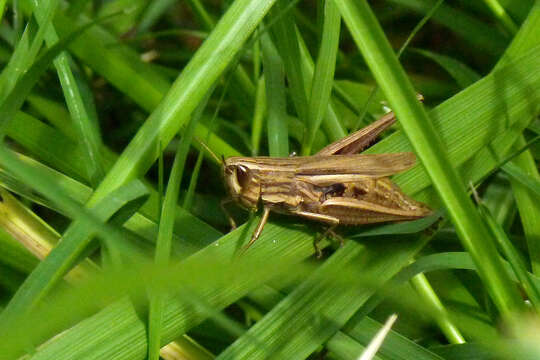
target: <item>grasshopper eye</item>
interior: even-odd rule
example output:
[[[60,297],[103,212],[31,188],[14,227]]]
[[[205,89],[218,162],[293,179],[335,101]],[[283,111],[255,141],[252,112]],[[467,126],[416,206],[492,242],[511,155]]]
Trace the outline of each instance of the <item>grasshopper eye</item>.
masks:
[[[244,188],[248,185],[250,177],[249,174],[249,170],[243,166],[238,166],[236,170],[236,175],[238,183],[242,188]]]

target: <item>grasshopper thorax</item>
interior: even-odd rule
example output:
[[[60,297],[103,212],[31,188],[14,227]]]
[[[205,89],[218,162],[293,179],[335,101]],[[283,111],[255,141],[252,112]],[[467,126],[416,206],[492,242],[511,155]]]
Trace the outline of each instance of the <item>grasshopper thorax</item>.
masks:
[[[241,159],[236,158],[229,158],[224,161],[224,175],[226,187],[233,200],[249,210],[255,210],[257,209],[260,196],[260,182],[258,178],[250,168],[248,164],[243,163]]]

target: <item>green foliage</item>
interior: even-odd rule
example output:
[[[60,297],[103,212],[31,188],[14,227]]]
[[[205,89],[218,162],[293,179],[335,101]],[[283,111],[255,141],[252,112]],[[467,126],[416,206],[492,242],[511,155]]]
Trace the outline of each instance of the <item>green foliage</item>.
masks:
[[[540,182],[537,139],[540,96],[540,2],[530,1],[487,0],[483,2],[392,0],[380,4],[363,0],[285,1],[281,0],[187,1],[110,0],[111,1],[0,0],[0,60],[4,65],[0,74],[0,268],[0,358],[63,359],[170,359],[180,355],[194,359],[300,359],[325,355],[335,359],[358,358],[393,312],[399,318],[374,358],[384,359],[539,358],[540,348],[529,340],[540,329]],[[416,221],[336,230],[346,237],[343,247],[323,241],[324,259],[315,260],[312,241],[325,230],[323,225],[273,213],[258,242],[242,253],[260,217],[227,207],[240,226],[231,231],[220,203],[226,196],[222,181],[221,156],[310,154],[383,114],[386,105],[396,112],[398,122],[367,153],[415,152],[419,160],[415,167],[392,178],[404,192],[432,206],[435,215]],[[416,93],[424,94],[425,106],[417,101]],[[470,197],[474,186],[476,204]]]

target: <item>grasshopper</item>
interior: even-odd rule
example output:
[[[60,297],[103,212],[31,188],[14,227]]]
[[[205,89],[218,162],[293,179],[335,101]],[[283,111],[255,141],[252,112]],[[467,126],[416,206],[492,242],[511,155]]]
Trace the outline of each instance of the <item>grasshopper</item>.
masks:
[[[245,250],[259,238],[271,211],[293,215],[327,224],[329,227],[324,236],[338,225],[356,225],[417,219],[430,215],[431,211],[427,206],[407,196],[387,177],[406,170],[415,165],[414,153],[356,154],[367,148],[381,132],[393,124],[396,120],[393,113],[388,113],[370,125],[347,136],[327,146],[314,155],[282,158],[268,157],[232,157],[225,159],[223,168],[226,186],[231,197],[229,201],[233,201],[251,211],[257,211],[260,202],[263,207],[263,214]],[[318,256],[322,255],[315,240],[314,245]],[[233,228],[235,222],[230,218]]]

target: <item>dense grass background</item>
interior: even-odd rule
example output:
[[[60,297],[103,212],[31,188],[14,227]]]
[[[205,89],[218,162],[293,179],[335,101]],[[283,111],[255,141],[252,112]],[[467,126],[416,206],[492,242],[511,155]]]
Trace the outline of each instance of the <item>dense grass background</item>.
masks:
[[[540,355],[540,177],[538,171],[540,123],[540,2],[532,0],[437,1],[431,0],[302,0],[187,0],[73,0],[0,0],[0,138],[0,358],[51,359],[253,359],[358,359],[391,313],[399,317],[374,359],[537,359]],[[260,239],[245,254],[239,256],[259,218],[231,208],[240,226],[232,232],[219,203],[225,197],[220,168],[220,156],[309,154],[378,118],[390,107],[400,120],[368,153],[415,151],[419,160],[414,168],[393,178],[403,191],[437,209],[436,215],[414,222],[342,229],[347,241],[343,247],[324,242],[324,259],[315,260],[312,242],[323,226],[273,214]],[[426,98],[424,106],[415,99],[418,92]]]

